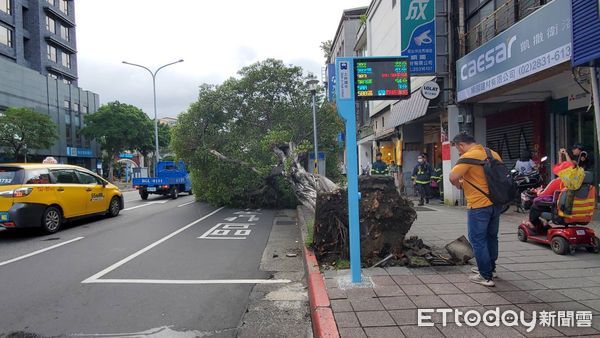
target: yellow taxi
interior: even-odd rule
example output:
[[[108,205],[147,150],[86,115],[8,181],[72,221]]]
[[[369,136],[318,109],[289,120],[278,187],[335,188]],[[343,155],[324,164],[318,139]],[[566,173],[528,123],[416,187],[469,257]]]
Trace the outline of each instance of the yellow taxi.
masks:
[[[58,231],[65,220],[80,218],[95,215],[107,215],[111,217],[116,217],[124,207],[123,196],[119,189],[91,171],[78,166],[55,164],[0,164],[0,228],[39,228],[46,233],[54,233]]]

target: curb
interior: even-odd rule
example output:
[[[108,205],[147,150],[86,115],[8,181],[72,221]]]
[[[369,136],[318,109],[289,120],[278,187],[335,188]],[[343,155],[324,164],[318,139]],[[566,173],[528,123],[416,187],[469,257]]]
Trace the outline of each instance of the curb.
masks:
[[[336,338],[340,337],[327,293],[324,279],[320,271],[316,257],[310,249],[304,247],[303,251],[306,265],[309,297],[310,308],[313,332],[313,336],[319,338],[323,337]],[[301,226],[305,226],[305,221],[301,211],[297,210],[298,216]],[[303,236],[304,238],[304,231],[302,231]]]

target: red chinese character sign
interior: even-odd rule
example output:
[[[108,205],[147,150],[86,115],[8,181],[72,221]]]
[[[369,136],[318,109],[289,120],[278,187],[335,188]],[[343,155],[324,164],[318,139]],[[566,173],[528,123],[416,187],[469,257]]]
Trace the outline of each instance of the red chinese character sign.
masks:
[[[400,57],[392,58],[363,58],[354,60],[355,96],[356,100],[375,100],[406,99],[410,97],[410,85],[409,62],[408,58]]]

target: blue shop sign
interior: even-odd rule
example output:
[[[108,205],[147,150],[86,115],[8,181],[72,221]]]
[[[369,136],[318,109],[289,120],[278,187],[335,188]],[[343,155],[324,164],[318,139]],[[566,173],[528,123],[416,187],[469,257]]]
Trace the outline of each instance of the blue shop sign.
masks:
[[[458,102],[463,101],[511,83],[570,60],[572,52],[571,33],[572,33],[571,6],[570,1],[556,0],[544,6],[457,61],[457,92]]]
[[[68,157],[93,157],[93,153],[91,149],[87,148],[86,148],[66,147],[66,152]]]
[[[328,64],[327,67],[327,83],[328,89],[327,94],[329,103],[330,102],[334,102],[336,97],[336,92],[335,94],[336,89],[335,64]]]
[[[597,42],[600,41],[600,4],[598,0],[571,0],[572,8],[572,16],[573,28],[572,32],[573,50],[572,67],[583,66],[597,65],[597,60],[600,59],[600,47]]]
[[[124,159],[131,159],[135,156],[133,154],[123,153],[119,155],[119,158]]]

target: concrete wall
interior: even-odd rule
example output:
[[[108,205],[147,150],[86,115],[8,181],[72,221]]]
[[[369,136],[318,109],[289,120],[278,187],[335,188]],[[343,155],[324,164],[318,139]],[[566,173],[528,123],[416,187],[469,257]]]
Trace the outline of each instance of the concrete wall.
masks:
[[[29,153],[47,156],[54,156],[66,162],[67,158],[67,147],[73,147],[84,148],[75,139],[77,128],[74,123],[76,112],[72,111],[74,102],[80,105],[82,125],[86,115],[83,111],[83,106],[87,107],[90,114],[97,111],[99,107],[99,95],[71,85],[66,85],[61,81],[46,77],[35,71],[4,59],[0,59],[0,100],[0,110],[12,107],[27,107],[35,110],[42,114],[46,114],[58,125],[59,138],[51,149],[36,150],[30,149]],[[67,126],[65,119],[66,114],[71,114],[71,127],[74,140],[72,144],[67,144],[66,135]],[[95,142],[91,142],[90,147],[92,149],[94,158],[100,157],[100,151],[98,146]],[[70,102],[69,109],[64,106],[65,100]]]

